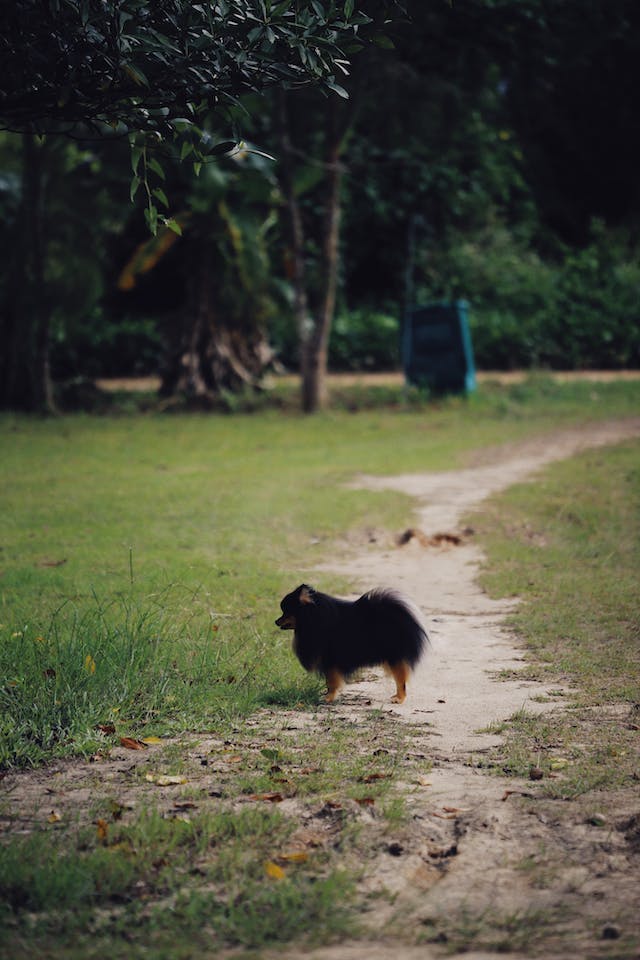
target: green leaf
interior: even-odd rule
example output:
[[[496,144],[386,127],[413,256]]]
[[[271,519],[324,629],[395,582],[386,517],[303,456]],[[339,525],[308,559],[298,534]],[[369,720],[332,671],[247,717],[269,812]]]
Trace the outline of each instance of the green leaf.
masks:
[[[173,218],[169,218],[164,221],[164,225],[175,233],[179,236],[183,235],[182,234],[182,228],[178,222]]]
[[[144,214],[147,225],[151,233],[155,236],[157,235],[158,217],[158,211],[154,204],[149,204],[149,206],[145,209]]]
[[[163,190],[159,188],[155,188],[152,192],[152,195],[158,199],[161,204],[168,208],[169,206],[168,198]]]
[[[230,140],[218,142],[209,152],[211,156],[217,156],[223,155],[229,153],[237,147],[236,141]]]
[[[246,147],[245,150],[246,153],[264,158],[277,163],[277,158],[265,152],[252,147]]]
[[[130,189],[130,200],[133,202],[138,189],[140,186],[142,181],[137,175],[132,178]]]
[[[167,179],[166,178],[164,171],[157,159],[153,158],[147,162],[148,168],[152,170],[163,180]]]
[[[327,86],[341,97],[345,99],[349,99],[349,95],[345,88],[339,85],[333,78],[330,78],[325,81]]]
[[[349,19],[353,13],[354,7],[354,0],[345,0],[344,11],[345,19]]]
[[[379,47],[387,49],[395,49],[395,45],[392,39],[388,36],[384,34],[379,34],[373,38],[373,42]]]
[[[132,146],[131,151],[131,164],[134,174],[137,174],[137,172],[140,160],[143,153],[143,148],[139,146]]]

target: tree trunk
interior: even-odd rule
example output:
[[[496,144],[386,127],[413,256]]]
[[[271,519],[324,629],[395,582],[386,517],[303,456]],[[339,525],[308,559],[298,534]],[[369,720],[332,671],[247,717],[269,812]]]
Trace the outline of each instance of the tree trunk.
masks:
[[[312,332],[304,346],[302,358],[302,401],[304,412],[313,412],[327,405],[327,368],[329,337],[335,311],[339,262],[339,239],[341,212],[340,198],[341,194],[342,168],[340,160],[340,152],[342,137],[339,132],[337,116],[337,101],[331,98],[327,105],[326,146],[325,164],[326,170],[326,181],[322,243],[322,262],[320,295]]]
[[[46,252],[45,205],[46,143],[26,133],[23,138],[21,201],[18,225],[18,240],[13,260],[7,306],[2,319],[2,338],[4,358],[0,364],[2,386],[0,400],[2,407],[37,412],[56,413],[49,363],[50,311],[46,290],[45,274]]]
[[[184,311],[171,322],[168,337],[167,363],[163,372],[160,393],[165,397],[180,395],[195,405],[210,408],[219,404],[224,397],[246,388],[255,389],[259,387],[265,369],[273,359],[273,352],[262,329],[248,320],[243,324],[233,317],[227,321],[215,295],[215,255],[211,245],[204,239],[198,239],[191,247],[193,281]]]
[[[285,202],[289,240],[289,254],[288,275],[293,287],[293,308],[299,344],[302,399],[302,406],[305,411],[310,412],[309,402],[316,389],[311,390],[311,361],[313,353],[311,343],[314,327],[313,321],[310,317],[306,281],[305,258],[305,237],[301,211],[294,187],[294,172],[295,166],[293,146],[291,138],[291,126],[286,93],[282,88],[278,93],[277,123],[281,149],[280,182]]]
[[[340,199],[342,175],[340,156],[345,127],[339,121],[339,110],[336,98],[329,99],[326,105],[324,218],[320,240],[321,256],[320,287],[316,298],[317,304],[311,313],[309,306],[309,296],[305,266],[305,235],[300,207],[294,188],[294,150],[291,137],[291,123],[287,108],[286,94],[282,91],[279,95],[279,130],[281,153],[280,179],[286,206],[290,249],[290,277],[294,291],[294,313],[298,331],[300,350],[301,400],[303,411],[311,413],[325,407],[327,400],[327,387],[326,382],[329,336],[335,310],[339,260]]]

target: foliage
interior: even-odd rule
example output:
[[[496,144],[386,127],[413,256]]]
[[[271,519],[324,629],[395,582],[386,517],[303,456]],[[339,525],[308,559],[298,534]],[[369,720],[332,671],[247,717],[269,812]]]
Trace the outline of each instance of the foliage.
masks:
[[[370,21],[352,2],[323,5],[297,0],[209,0],[196,4],[182,0],[122,0],[118,3],[104,3],[97,0],[22,0],[5,11],[0,50],[3,66],[0,94],[0,116],[6,128],[42,132],[71,132],[79,125],[101,134],[110,126],[116,131],[153,133],[164,141],[212,110],[237,106],[240,94],[285,81],[295,84],[322,77],[329,87],[336,86],[335,73],[347,68],[340,42],[355,39],[360,26]]]
[[[13,131],[74,136],[128,136],[132,147],[132,198],[142,186],[146,195],[145,218],[154,235],[160,222],[179,232],[178,221],[159,212],[170,205],[163,184],[165,177],[159,146],[183,160],[192,159],[198,169],[203,159],[220,157],[237,148],[236,121],[242,95],[274,85],[316,82],[340,96],[348,95],[335,77],[348,74],[349,61],[343,47],[360,48],[359,30],[373,21],[351,1],[324,6],[307,0],[209,0],[196,4],[182,0],[122,0],[118,4],[94,0],[22,0],[8,11],[0,43],[3,72],[0,89],[0,126]],[[234,139],[214,140],[204,128],[210,114],[223,115]]]
[[[517,240],[507,229],[493,226],[475,239],[464,240],[429,257],[421,274],[423,298],[468,298],[471,302],[471,319],[476,362],[483,369],[506,369],[522,367],[549,367],[554,369],[609,368],[636,367],[640,362],[640,271],[623,243],[615,244],[601,225],[595,224],[591,244],[583,250],[560,249],[559,259],[546,259]]]
[[[394,370],[399,364],[399,321],[397,317],[363,307],[349,311],[345,309],[340,310],[334,320],[329,345],[329,366],[332,371],[355,370]],[[289,369],[295,369],[298,364],[298,344],[296,332],[289,317],[280,315],[271,325],[271,338],[279,360]]]

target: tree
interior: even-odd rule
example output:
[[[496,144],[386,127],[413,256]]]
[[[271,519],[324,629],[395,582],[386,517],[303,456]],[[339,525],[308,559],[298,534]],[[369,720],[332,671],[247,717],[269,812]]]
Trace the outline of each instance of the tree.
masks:
[[[20,226],[25,250],[34,251],[24,262],[24,285],[32,291],[32,302],[26,309],[19,297],[6,305],[0,336],[5,343],[11,331],[22,331],[31,388],[4,392],[3,404],[34,409],[52,408],[48,369],[48,310],[42,265],[47,256],[42,221],[45,199],[41,178],[42,137],[128,136],[132,143],[133,195],[143,185],[147,198],[146,219],[153,233],[162,221],[175,231],[180,225],[157,211],[169,203],[161,183],[164,176],[161,151],[175,146],[178,157],[200,163],[204,158],[228,153],[234,144],[242,94],[275,85],[321,81],[328,90],[339,90],[335,74],[348,66],[343,44],[357,40],[360,28],[370,19],[354,7],[354,1],[320,3],[316,0],[208,0],[195,4],[187,0],[21,0],[3,11],[3,29],[0,35],[0,127],[22,133],[25,139]],[[233,138],[216,142],[203,128],[212,112],[225,121]],[[7,383],[15,382],[8,357],[0,376]]]
[[[269,318],[275,313],[277,290],[271,270],[270,242],[277,220],[275,209],[279,197],[271,160],[247,151],[205,166],[198,178],[187,178],[174,168],[170,184],[172,195],[180,198],[181,207],[175,218],[182,228],[179,236],[164,226],[154,235],[141,236],[140,218],[130,217],[135,236],[128,235],[127,260],[119,269],[117,306],[124,314],[153,312],[160,324],[164,346],[160,396],[185,398],[193,405],[207,408],[229,401],[230,394],[257,386],[274,355],[267,336]]]
[[[315,161],[316,170],[320,171],[319,184],[322,192],[315,218],[315,229],[310,230],[305,220],[296,173],[302,167],[295,143],[296,122],[292,117],[293,109],[286,92],[282,91],[278,95],[277,111],[281,162],[280,173],[289,237],[290,276],[294,292],[294,313],[299,339],[302,408],[306,413],[314,412],[325,405],[328,344],[335,307],[338,281],[341,207],[341,188],[343,172],[342,152],[351,114],[335,100],[324,103],[324,122],[320,129],[320,158]],[[310,244],[318,251],[315,269],[309,269],[308,258]],[[315,272],[315,284],[309,277],[310,272]]]

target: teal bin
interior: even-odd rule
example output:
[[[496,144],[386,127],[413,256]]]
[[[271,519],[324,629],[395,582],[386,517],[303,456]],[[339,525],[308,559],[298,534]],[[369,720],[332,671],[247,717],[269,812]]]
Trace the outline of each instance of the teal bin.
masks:
[[[435,394],[450,393],[467,393],[476,389],[476,379],[471,338],[468,319],[469,304],[462,300],[449,303],[435,303],[409,310],[405,318],[402,337],[402,361],[406,379],[411,384],[427,388]]]

